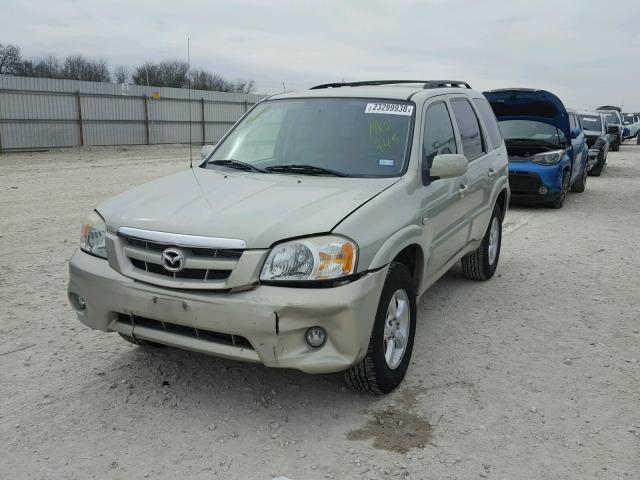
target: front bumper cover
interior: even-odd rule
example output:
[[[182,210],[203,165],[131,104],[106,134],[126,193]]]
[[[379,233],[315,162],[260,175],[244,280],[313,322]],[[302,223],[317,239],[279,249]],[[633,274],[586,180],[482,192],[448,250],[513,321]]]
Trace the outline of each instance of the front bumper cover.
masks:
[[[380,296],[388,268],[368,273],[354,282],[333,288],[316,289],[261,286],[249,291],[234,293],[215,293],[202,291],[168,289],[147,284],[124,276],[112,269],[107,262],[78,250],[69,262],[70,278],[68,288],[69,296],[80,295],[85,301],[85,308],[79,309],[76,302],[70,301],[80,321],[91,328],[106,331],[116,331],[137,337],[177,347],[232,359],[260,362],[269,367],[292,368],[309,373],[329,373],[345,370],[361,359],[366,353]],[[233,346],[162,330],[154,330],[122,321],[123,314],[138,316],[182,326],[245,337],[252,347]],[[310,326],[321,326],[328,332],[327,342],[320,348],[311,348],[304,342],[304,333]]]

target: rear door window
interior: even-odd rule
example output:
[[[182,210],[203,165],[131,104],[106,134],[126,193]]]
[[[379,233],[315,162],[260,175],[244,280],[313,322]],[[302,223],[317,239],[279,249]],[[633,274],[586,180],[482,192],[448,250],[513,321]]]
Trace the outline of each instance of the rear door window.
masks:
[[[433,159],[436,155],[443,154],[453,154],[457,153],[457,148],[454,130],[447,105],[444,101],[440,101],[429,106],[426,113],[423,140],[423,168],[427,169],[431,167]]]
[[[487,100],[475,97],[474,102],[487,129],[491,143],[494,149],[499,147],[503,144],[502,138],[495,115]]]
[[[471,160],[481,155],[485,152],[484,141],[478,119],[469,101],[465,99],[455,99],[451,101],[454,116],[460,133],[462,144],[462,153],[470,160]]]

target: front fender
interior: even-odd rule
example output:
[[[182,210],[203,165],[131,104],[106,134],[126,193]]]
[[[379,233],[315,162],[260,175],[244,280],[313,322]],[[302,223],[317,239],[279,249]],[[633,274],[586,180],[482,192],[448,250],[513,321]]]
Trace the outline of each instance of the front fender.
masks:
[[[424,257],[421,246],[424,232],[423,228],[417,225],[410,225],[405,227],[389,237],[380,247],[370,263],[369,270],[374,270],[383,267],[392,261],[402,250],[411,245],[416,244],[420,250],[420,254]]]

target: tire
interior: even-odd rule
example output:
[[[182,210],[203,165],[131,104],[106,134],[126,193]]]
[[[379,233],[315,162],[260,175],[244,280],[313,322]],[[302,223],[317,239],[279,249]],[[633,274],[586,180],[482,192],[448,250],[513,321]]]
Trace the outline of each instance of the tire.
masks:
[[[620,147],[620,141],[618,141],[611,145],[611,150],[614,151],[619,151]]]
[[[464,275],[469,279],[483,281],[489,280],[494,274],[497,268],[500,254],[502,235],[502,215],[501,208],[496,203],[489,224],[481,243],[478,249],[462,258],[461,262]]]
[[[416,322],[416,288],[415,283],[406,266],[400,263],[392,262],[389,268],[379,302],[366,356],[357,364],[344,372],[344,378],[347,384],[355,390],[377,394],[386,394],[392,392],[402,382],[409,365],[414,342]],[[393,320],[403,324],[408,328],[405,335],[404,349],[399,357],[390,355],[390,363],[386,358],[389,332],[393,333],[393,345],[397,346],[395,335],[401,333],[402,328],[391,328],[388,324],[389,320]],[[389,319],[393,299],[394,312],[404,312],[400,321],[396,315]],[[404,310],[398,309],[398,300],[404,301]]]
[[[586,166],[585,166],[582,171],[580,177],[571,187],[571,192],[580,193],[584,192],[586,187],[587,177],[587,171]]]
[[[599,177],[601,174],[606,160],[602,151],[601,151],[598,156],[597,162],[596,164],[589,173],[592,176]]]
[[[551,208],[558,209],[562,208],[568,191],[570,179],[570,173],[567,169],[563,173],[563,185],[561,194],[559,198],[551,202],[547,203],[547,206]]]
[[[129,343],[139,346],[147,346],[160,347],[164,347],[164,345],[158,343],[136,338],[132,336],[124,334],[119,332],[119,334],[123,339]]]

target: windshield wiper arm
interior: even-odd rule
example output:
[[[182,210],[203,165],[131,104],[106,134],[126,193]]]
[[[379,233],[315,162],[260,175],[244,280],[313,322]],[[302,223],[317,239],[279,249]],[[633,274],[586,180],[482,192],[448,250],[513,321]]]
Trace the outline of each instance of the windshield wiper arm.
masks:
[[[319,175],[326,174],[341,177],[347,177],[348,175],[342,172],[317,166],[309,165],[290,164],[288,165],[279,165],[267,167],[264,169],[270,172],[292,173],[296,173],[310,175]]]
[[[241,170],[246,171],[253,171],[263,173],[268,173],[267,171],[255,166],[248,163],[233,159],[225,159],[221,160],[216,160],[207,162],[207,165],[218,165]]]

